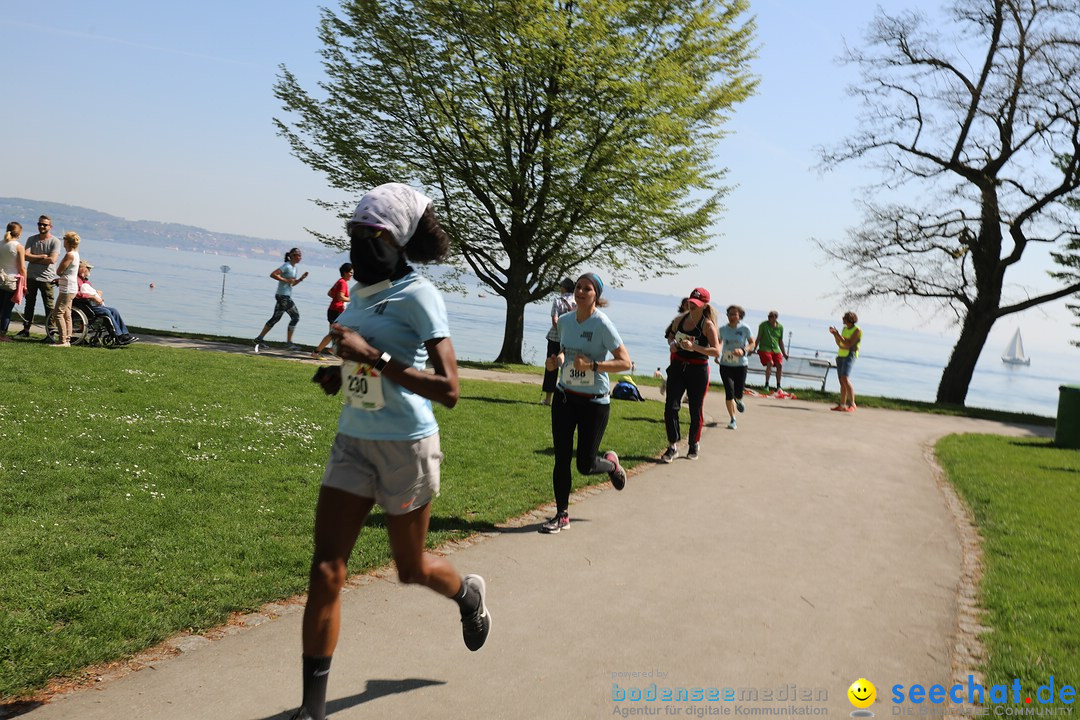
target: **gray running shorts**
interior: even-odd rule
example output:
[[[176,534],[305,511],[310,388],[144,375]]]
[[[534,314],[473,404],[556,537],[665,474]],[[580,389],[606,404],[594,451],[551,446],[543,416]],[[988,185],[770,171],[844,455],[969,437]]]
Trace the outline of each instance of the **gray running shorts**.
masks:
[[[335,488],[361,497],[372,498],[390,515],[403,515],[423,507],[439,494],[441,458],[439,433],[414,441],[370,440],[356,438],[338,433],[335,438],[322,480],[322,486]]]

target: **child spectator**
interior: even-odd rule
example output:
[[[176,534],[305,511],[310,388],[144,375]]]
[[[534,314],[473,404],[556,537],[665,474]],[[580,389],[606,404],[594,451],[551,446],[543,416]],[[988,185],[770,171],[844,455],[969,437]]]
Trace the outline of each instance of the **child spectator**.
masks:
[[[328,323],[332,326],[340,315],[345,309],[349,301],[349,291],[348,282],[353,276],[352,263],[344,263],[339,267],[340,278],[329,290],[327,294],[331,299],[327,312]],[[318,358],[333,338],[329,332],[322,340],[312,354],[312,358]]]

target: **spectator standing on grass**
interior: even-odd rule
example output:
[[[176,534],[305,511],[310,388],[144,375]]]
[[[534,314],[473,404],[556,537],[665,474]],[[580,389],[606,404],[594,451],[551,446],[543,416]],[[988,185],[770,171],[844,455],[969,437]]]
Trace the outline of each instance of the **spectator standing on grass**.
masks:
[[[625,487],[626,475],[615,452],[609,450],[601,458],[598,453],[609,418],[610,409],[608,373],[624,372],[632,367],[629,353],[613,323],[599,308],[608,305],[602,297],[603,282],[596,273],[585,273],[575,283],[575,311],[561,316],[557,323],[560,341],[560,352],[547,357],[545,369],[560,371],[552,404],[551,418],[554,451],[553,486],[557,513],[540,527],[541,533],[555,534],[569,526],[568,506],[572,483],[571,465],[574,458],[574,435],[577,431],[576,469],[583,475],[607,473],[616,491]]]
[[[19,241],[22,231],[22,225],[14,221],[7,224],[3,242],[0,246],[0,342],[9,342],[13,339],[7,336],[11,316],[15,303],[14,297],[20,282],[26,283],[25,249]]]
[[[491,626],[484,580],[478,575],[461,576],[446,559],[425,552],[432,500],[439,492],[442,451],[431,400],[452,408],[459,398],[458,372],[445,306],[438,290],[409,266],[405,258],[418,262],[440,262],[449,251],[449,238],[437,222],[431,200],[404,184],[392,183],[375,188],[361,199],[347,227],[351,243],[351,259],[357,282],[349,305],[332,329],[343,366],[321,368],[315,376],[327,393],[344,392],[346,400],[322,481],[315,518],[315,544],[302,629],[303,659],[303,703],[291,720],[324,720],[326,709],[327,676],[339,634],[341,610],[340,593],[347,577],[347,562],[366,519],[377,502],[384,511],[390,547],[402,583],[419,583],[456,602],[459,609],[465,646],[474,652],[484,645]],[[391,653],[410,651],[412,634],[406,632]],[[429,358],[434,372],[424,371]]]
[[[292,298],[292,288],[308,277],[307,271],[298,276],[296,265],[302,260],[302,252],[297,248],[293,248],[285,254],[285,262],[271,273],[270,277],[279,282],[275,296],[275,307],[272,317],[267,322],[259,335],[255,340],[255,351],[268,347],[265,343],[265,336],[281,318],[283,314],[288,313],[291,318],[287,328],[287,348],[294,351],[300,349],[293,342],[295,328],[299,321],[300,314]]]
[[[551,309],[551,327],[546,335],[547,343],[545,358],[558,354],[560,350],[557,321],[560,316],[576,309],[576,303],[574,299],[574,280],[565,277],[560,283],[561,294],[553,301]],[[550,406],[557,382],[558,374],[558,369],[545,370],[542,388],[544,395],[540,403],[546,406]]]
[[[78,291],[78,280],[77,276],[80,259],[78,249],[82,240],[77,233],[71,231],[64,234],[63,243],[66,253],[57,267],[55,283],[59,293],[51,314],[47,320],[47,325],[52,324],[57,330],[58,342],[51,347],[70,348],[70,340],[72,333],[72,303]]]
[[[841,391],[839,404],[831,409],[835,411],[852,412],[856,411],[855,394],[850,378],[855,360],[858,356],[862,337],[861,329],[857,326],[858,318],[855,312],[849,311],[842,316],[843,327],[839,331],[834,327],[830,326],[829,331],[838,347],[836,365]]]
[[[46,332],[48,325],[48,319],[53,313],[55,295],[53,282],[56,278],[56,270],[62,242],[51,233],[52,223],[50,216],[41,215],[37,222],[38,234],[28,237],[24,254],[27,265],[27,282],[23,315],[24,321],[23,329],[15,336],[28,338],[36,309],[37,296],[41,296],[46,322]],[[44,341],[48,341],[48,332]]]
[[[93,266],[85,261],[81,261],[79,266],[77,299],[81,299],[86,301],[94,315],[100,315],[109,317],[113,324],[119,344],[126,345],[138,341],[137,337],[131,335],[118,310],[113,307],[105,306],[103,302],[103,295],[90,282],[89,275]]]
[[[783,341],[784,328],[782,324],[778,322],[778,312],[774,310],[768,313],[768,318],[759,325],[758,332],[755,342],[759,357],[765,372],[765,388],[766,394],[770,394],[770,372],[775,367],[777,386],[777,394],[782,396],[782,369],[783,361],[789,356]]]
[[[698,287],[687,298],[688,311],[674,319],[669,328],[671,359],[667,372],[667,391],[665,410],[665,426],[669,446],[662,456],[663,463],[671,463],[678,455],[677,444],[681,438],[680,412],[683,394],[688,398],[690,416],[687,459],[698,460],[701,430],[704,423],[703,410],[709,383],[709,357],[716,358],[720,355],[716,312],[710,304],[711,295],[707,289]]]
[[[345,309],[349,301],[349,281],[353,276],[353,268],[351,263],[343,263],[339,269],[340,277],[328,291],[328,295],[331,299],[327,312],[328,323],[332,326]],[[333,339],[332,334],[328,333],[321,341],[312,354],[312,358],[318,358]]]
[[[721,351],[718,360],[720,376],[724,384],[726,405],[730,418],[727,429],[737,430],[736,409],[740,413],[744,412],[745,406],[742,399],[744,391],[748,364],[748,358],[754,347],[753,332],[741,321],[745,316],[745,311],[741,306],[731,305],[726,309],[727,323],[718,328],[721,345]]]

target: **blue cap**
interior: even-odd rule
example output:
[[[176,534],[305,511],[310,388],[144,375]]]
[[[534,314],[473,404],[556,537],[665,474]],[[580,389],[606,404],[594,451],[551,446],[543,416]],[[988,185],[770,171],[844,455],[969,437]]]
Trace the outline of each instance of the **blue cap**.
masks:
[[[598,297],[602,294],[604,286],[603,282],[597,273],[589,272],[591,273],[586,273],[581,277],[586,277],[593,283],[596,290],[596,294]]]

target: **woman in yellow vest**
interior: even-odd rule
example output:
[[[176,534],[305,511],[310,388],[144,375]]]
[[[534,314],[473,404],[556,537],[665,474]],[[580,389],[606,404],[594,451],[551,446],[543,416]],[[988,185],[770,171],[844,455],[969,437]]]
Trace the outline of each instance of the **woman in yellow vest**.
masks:
[[[847,311],[842,318],[844,326],[839,332],[835,327],[828,328],[839,349],[836,363],[841,391],[839,404],[831,409],[835,411],[854,412],[856,408],[854,390],[850,380],[850,376],[855,359],[857,359],[862,336],[861,330],[856,324],[858,320],[856,313],[852,311]]]

